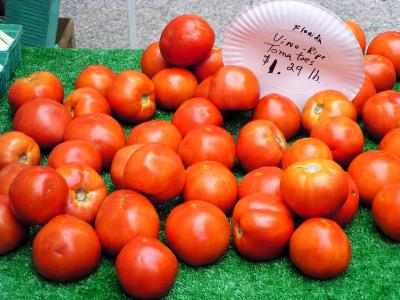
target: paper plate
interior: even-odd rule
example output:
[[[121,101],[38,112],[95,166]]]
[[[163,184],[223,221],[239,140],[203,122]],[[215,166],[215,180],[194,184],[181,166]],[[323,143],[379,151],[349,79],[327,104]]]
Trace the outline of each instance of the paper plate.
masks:
[[[225,65],[237,65],[246,67],[252,70],[258,78],[261,88],[261,96],[275,92],[291,98],[301,110],[307,99],[317,92],[328,89],[338,90],[345,94],[349,99],[353,99],[360,89],[364,79],[364,72],[362,62],[362,52],[354,35],[342,20],[332,12],[312,2],[301,0],[270,0],[259,2],[237,16],[225,31],[222,46],[223,61]]]

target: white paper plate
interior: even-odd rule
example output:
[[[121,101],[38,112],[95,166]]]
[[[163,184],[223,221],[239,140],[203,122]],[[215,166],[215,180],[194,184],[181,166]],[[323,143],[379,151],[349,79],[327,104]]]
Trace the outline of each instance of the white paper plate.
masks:
[[[223,61],[225,65],[237,65],[247,67],[254,72],[260,83],[262,96],[275,92],[291,98],[301,110],[306,100],[318,91],[329,89],[339,90],[352,100],[361,87],[364,77],[364,72],[362,62],[362,52],[354,35],[342,20],[332,12],[312,2],[301,0],[270,0],[259,2],[238,15],[226,29],[222,46]]]

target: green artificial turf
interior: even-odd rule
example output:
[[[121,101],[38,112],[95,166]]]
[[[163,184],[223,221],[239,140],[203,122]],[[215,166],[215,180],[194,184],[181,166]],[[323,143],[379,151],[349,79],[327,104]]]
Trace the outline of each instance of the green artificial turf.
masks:
[[[351,241],[352,247],[352,259],[346,273],[332,280],[324,281],[312,280],[299,273],[291,264],[289,258],[283,257],[267,263],[252,263],[240,257],[231,245],[223,258],[214,265],[208,267],[192,268],[181,263],[176,282],[169,294],[169,298],[184,299],[190,298],[217,299],[245,298],[249,299],[272,298],[288,299],[298,298],[333,299],[356,298],[390,298],[395,299],[400,297],[400,245],[391,241],[380,233],[374,224],[369,210],[361,207],[354,221],[345,229]],[[127,297],[119,286],[113,266],[113,259],[103,256],[101,263],[96,272],[87,278],[74,283],[62,284],[53,283],[42,278],[36,271],[32,263],[31,252],[32,239],[38,228],[32,228],[29,240],[21,249],[0,258],[0,299],[76,299],[80,298],[101,299],[119,299]],[[117,72],[132,68],[139,69],[141,51],[127,50],[54,49],[24,49],[22,62],[13,78],[18,78],[39,70],[46,70],[55,73],[63,82],[66,96],[72,91],[74,82],[80,71],[90,64],[105,64]],[[12,130],[10,109],[7,100],[7,96],[3,95],[0,104],[0,133]],[[240,126],[249,120],[249,112],[227,116],[225,127],[236,136]],[[162,221],[162,231],[160,237],[164,241],[163,227],[165,218],[172,207],[178,203],[180,199],[176,199],[171,203],[158,208]],[[158,110],[154,118],[170,120],[172,113]],[[109,174],[103,174],[109,191],[113,189]],[[377,145],[366,137],[366,149],[374,149]],[[237,166],[235,173],[240,178],[243,173]],[[126,132],[130,131],[130,126],[124,126]],[[400,91],[400,83],[395,87]],[[41,163],[47,162],[45,156]]]

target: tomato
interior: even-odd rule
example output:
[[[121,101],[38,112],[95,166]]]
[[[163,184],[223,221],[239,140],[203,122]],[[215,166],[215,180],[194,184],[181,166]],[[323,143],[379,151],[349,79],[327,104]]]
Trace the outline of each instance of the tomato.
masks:
[[[71,114],[73,118],[79,116],[86,114],[95,113],[100,113],[109,114],[111,112],[109,103],[99,91],[93,88],[79,88],[74,91],[65,99],[64,104]]]
[[[209,265],[215,262],[224,254],[228,247],[230,238],[230,228],[228,220],[224,213],[217,207],[209,203],[202,201],[188,201],[173,208],[166,220],[165,230],[166,240],[170,247],[174,252],[182,261],[191,266],[200,266]]]
[[[118,119],[128,123],[140,123],[149,120],[154,115],[156,107],[155,100],[155,91],[153,82],[143,73],[132,70],[127,70],[117,75],[111,84],[107,95],[107,99],[109,102],[112,110]]]
[[[157,212],[148,199],[135,191],[125,190],[118,190],[108,195],[101,206],[96,218],[95,227],[96,232],[100,240],[103,250],[108,254],[112,256],[116,256],[125,244],[139,235],[149,237],[158,238],[160,223]]]
[[[361,129],[357,123],[346,117],[339,116],[335,117],[331,117],[321,120],[311,132],[311,137],[322,140],[328,146],[332,153],[333,159],[341,165],[346,166],[357,156],[363,151],[364,143],[364,137]]]
[[[189,99],[194,97],[198,85],[196,77],[192,74],[189,70],[181,68],[171,68],[162,70],[155,75],[152,79],[154,86],[156,98],[157,105],[165,109],[172,110],[176,109],[180,105],[185,101]]]
[[[280,189],[280,182],[282,174],[282,170],[277,167],[261,167],[250,172],[245,175],[242,179],[239,186],[239,197],[240,199],[251,194],[258,193],[264,193],[272,195],[279,197],[281,196]]]
[[[35,165],[39,164],[40,160],[40,149],[37,143],[29,136],[21,132],[15,131],[11,131],[0,135],[0,169],[1,169],[10,164],[15,162],[19,162],[31,165]]]
[[[345,95],[338,91],[332,90],[325,90],[315,94],[310,98],[307,101],[303,109],[302,116],[302,124],[305,130],[309,132],[317,125],[319,121],[326,117],[339,116],[344,116],[356,121],[357,117],[357,112],[355,107],[353,104]]]
[[[348,186],[345,173],[341,167],[336,163],[330,160],[322,159],[313,159],[295,163],[289,166],[283,173],[281,179],[281,194],[284,201],[295,213],[301,217],[305,218],[330,215],[342,206],[347,198],[348,194]]]
[[[161,34],[159,47],[163,57],[170,64],[178,66],[192,66],[200,63],[206,59],[214,44],[215,38],[214,32],[208,23],[203,19],[198,16],[189,14],[176,17],[166,25]]]
[[[84,140],[92,143],[99,152],[102,158],[102,165],[104,169],[108,169],[116,152],[125,145],[125,134],[120,124],[112,117],[104,114],[90,114],[81,116],[74,119],[67,127],[64,136],[64,141],[75,140]]]
[[[192,129],[200,127],[204,125],[213,125],[217,126],[222,127],[223,123],[223,117],[221,113],[215,105],[209,100],[205,98],[197,97],[188,100],[181,104],[175,112],[172,119],[172,124],[175,125],[182,135],[183,137]]]
[[[285,149],[286,151],[287,146],[285,138],[281,131],[271,122],[267,120],[256,120],[250,122],[243,126],[239,132],[237,143],[237,156],[241,165],[245,170],[250,171],[263,166],[276,166],[280,165]]]
[[[237,66],[224,66],[215,73],[211,80],[209,91],[209,98],[220,110],[228,110],[243,111],[251,109],[255,107],[260,96],[260,88],[259,83],[253,72],[245,67]]]
[[[368,76],[366,74],[362,85],[357,95],[353,98],[352,102],[355,107],[359,116],[360,115],[362,114],[362,110],[364,105],[368,99],[376,94],[376,90],[374,85],[372,81]]]
[[[346,270],[351,258],[351,245],[347,236],[341,227],[333,221],[325,218],[311,218],[302,223],[294,232],[290,240],[290,258],[299,270],[308,276],[318,279],[329,279],[338,276]]]
[[[126,187],[142,192],[149,196],[152,201],[156,203],[160,203],[168,201],[181,193],[184,187],[185,181],[185,169],[178,155],[168,147],[160,143],[151,143],[141,147],[133,153],[127,161],[124,173],[124,182]]]
[[[348,27],[353,33],[357,40],[360,46],[362,53],[364,53],[366,48],[366,38],[363,30],[359,24],[352,20],[348,20],[350,19],[346,20],[345,21],[345,22]]]
[[[26,77],[18,79],[10,86],[8,98],[9,99],[9,103],[13,111],[15,111],[21,106],[25,103],[40,98],[48,98],[54,100],[58,102],[62,102],[64,95],[64,90],[61,82],[58,77],[51,73],[46,71],[39,71],[31,74]]]
[[[141,68],[142,72],[148,76],[150,79],[160,71],[164,69],[169,68],[170,66],[165,60],[162,56],[160,50],[159,46],[159,42],[158,41],[150,44],[145,50],[141,58]]]
[[[199,82],[210,76],[214,75],[220,68],[224,66],[222,57],[222,53],[221,49],[215,46],[211,49],[211,50],[207,56],[202,62],[198,64],[193,67],[193,72],[199,81]]]
[[[394,66],[392,62],[387,58],[383,56],[379,55],[364,55],[364,69],[367,76],[369,76],[375,86],[376,92],[380,92],[392,89],[396,81],[396,71]]]
[[[211,83],[213,76],[209,76],[199,83],[199,84],[196,89],[195,95],[196,97],[200,97],[208,99],[209,98],[209,94]]]
[[[356,157],[349,166],[348,171],[351,176],[354,180],[358,189],[361,203],[365,205],[370,206],[375,196],[380,189],[389,184],[400,182],[400,160],[398,157],[391,153],[379,150],[371,150],[363,153]]]
[[[41,229],[36,235],[33,242],[33,261],[39,273],[44,277],[50,280],[60,282],[67,282],[81,279],[89,275],[95,271],[100,261],[101,255],[101,249],[99,241],[93,228],[85,222],[75,217],[67,215],[61,215],[54,218]]]
[[[186,168],[197,162],[208,160],[216,161],[220,162],[230,169],[232,168],[235,162],[236,153],[235,146],[235,142],[233,137],[229,132],[222,128],[212,125],[208,125],[193,129],[186,134],[181,143],[178,150],[178,153],[182,161]]]
[[[102,159],[100,153],[92,143],[82,140],[73,140],[64,142],[56,146],[50,153],[48,157],[48,166],[53,168],[57,168],[65,164],[70,163],[84,163],[88,165],[93,168],[96,172],[100,172],[102,165]]]
[[[9,189],[11,184],[17,175],[23,170],[24,170],[29,167],[29,165],[25,163],[17,162],[9,164],[0,171],[0,195],[3,195],[8,197],[9,193]]]
[[[8,253],[15,250],[21,245],[26,238],[28,234],[28,229],[17,220],[13,214],[10,207],[8,196],[0,195],[0,256]]]
[[[396,128],[391,130],[383,137],[383,138],[380,143],[379,148],[381,150],[383,150],[391,153],[394,154],[400,158],[400,128]]]
[[[107,188],[102,178],[94,169],[87,165],[82,163],[71,163],[60,166],[56,170],[65,180],[69,189],[69,194],[65,206],[64,213],[74,216],[88,223],[93,223],[100,207],[107,195]]]
[[[362,116],[365,127],[369,134],[376,139],[380,139],[387,133],[392,129],[399,127],[400,123],[400,92],[390,90],[379,93],[372,97],[365,103]]]
[[[133,128],[128,136],[127,145],[138,144],[143,144],[154,143],[159,142],[170,148],[176,152],[181,142],[182,138],[181,134],[175,126],[169,122],[162,120],[151,120],[144,123],[138,125]]]
[[[99,65],[90,65],[81,72],[78,76],[75,83],[75,89],[83,88],[84,87],[88,87],[93,88],[97,90],[105,97],[106,97],[112,82],[116,75],[111,69],[105,66]]]
[[[197,200],[201,200],[212,204],[218,207],[226,214],[230,214],[237,200],[238,194],[238,184],[235,176],[226,166],[219,162],[211,161],[203,161],[191,165],[186,171],[186,181],[183,193],[183,197],[184,201]]]
[[[233,225],[232,230],[235,245],[240,254],[246,258],[255,261],[265,261],[270,260],[279,256],[285,251],[295,227],[293,217],[287,206],[277,197],[269,194],[259,193],[254,193],[239,200],[234,209],[232,216]]]
[[[287,140],[291,138],[298,133],[301,123],[301,117],[300,112],[295,104],[288,98],[278,94],[273,93],[265,96],[259,101],[254,109],[253,114],[253,120],[263,119],[268,120],[274,123],[281,131],[284,135]]]

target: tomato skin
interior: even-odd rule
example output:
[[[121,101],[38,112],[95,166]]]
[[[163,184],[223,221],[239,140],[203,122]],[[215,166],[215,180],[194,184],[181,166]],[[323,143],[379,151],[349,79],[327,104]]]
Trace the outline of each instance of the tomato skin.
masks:
[[[362,53],[364,53],[366,48],[366,39],[365,34],[363,30],[359,24],[352,20],[348,20],[350,19],[346,20],[345,21],[346,24],[353,33],[355,36],[360,46]]]
[[[241,165],[245,170],[250,171],[265,166],[277,166],[281,163],[284,151],[286,150],[287,146],[285,138],[281,131],[271,122],[267,120],[255,120],[248,123],[240,129],[237,142],[237,156]]]
[[[106,97],[112,82],[116,75],[111,69],[105,66],[99,65],[90,65],[83,70],[78,76],[75,83],[75,89],[83,88],[84,87],[88,87],[93,88],[97,90],[105,97]]]
[[[39,71],[31,74],[26,77],[18,79],[10,86],[8,98],[9,99],[9,103],[13,111],[18,110],[24,103],[32,101],[36,99],[43,98],[48,98],[56,101],[57,102],[62,102],[64,95],[64,90],[61,81],[53,74],[49,72],[45,71]]]
[[[394,154],[400,158],[400,128],[396,128],[387,132],[380,142],[379,149]]]
[[[374,85],[372,81],[368,76],[369,75],[365,75],[364,81],[362,86],[361,86],[360,90],[357,95],[353,98],[352,102],[355,107],[357,111],[357,114],[360,115],[362,114],[363,107],[367,100],[376,94],[376,90]]]
[[[214,31],[206,21],[198,16],[188,14],[176,17],[166,25],[161,34],[159,46],[162,55],[166,61],[170,64],[183,67],[195,65],[204,61],[214,45],[215,37]]]
[[[160,223],[159,217],[154,207],[146,197],[134,191],[122,189],[109,194],[98,211],[95,224],[95,229],[101,243],[102,249],[109,255],[116,256],[123,247],[131,240],[138,236],[158,238]]]
[[[199,84],[196,89],[195,96],[196,97],[200,97],[204,98],[209,99],[209,94],[211,83],[213,76],[209,76],[199,83]]]
[[[95,271],[100,261],[101,255],[101,249],[99,241],[93,228],[85,222],[72,216],[66,215],[59,215],[46,224],[37,234],[33,242],[33,261],[39,273],[44,277],[50,280],[58,282],[68,282],[84,278]]]
[[[295,228],[292,214],[286,205],[277,197],[272,195],[261,193],[255,193],[239,200],[235,207],[232,215],[233,227],[232,231],[234,239],[235,245],[241,255],[248,259],[255,261],[268,261],[281,255],[288,245],[291,236]]]
[[[224,254],[228,247],[230,236],[230,228],[228,220],[224,213],[218,207],[203,201],[199,201],[191,200],[183,203],[173,208],[167,218],[165,228],[166,239],[168,244],[173,251],[182,261],[191,266],[202,266],[209,265],[215,262]]]
[[[8,197],[9,193],[9,189],[11,184],[17,175],[23,170],[24,170],[30,166],[26,163],[16,162],[8,165],[2,169],[0,171],[0,195],[3,195]]]
[[[392,89],[396,82],[396,71],[394,66],[392,62],[387,58],[383,56],[379,55],[365,55],[363,60],[364,64],[364,69],[367,75],[372,81],[375,87],[377,93],[388,90]]]
[[[273,195],[281,198],[280,186],[280,182],[283,171],[277,167],[261,167],[250,172],[245,175],[242,179],[239,186],[239,199],[252,194],[257,193],[263,193]]]
[[[150,78],[154,77],[158,72],[162,70],[170,67],[170,66],[165,60],[161,54],[158,41],[151,43],[145,50],[141,58],[141,68],[142,72],[148,76]]]
[[[221,49],[215,46],[213,46],[213,47],[207,56],[202,62],[198,64],[193,67],[193,72],[199,82],[210,76],[214,75],[220,68],[224,66],[222,57],[222,53]]]
[[[104,97],[97,89],[91,88],[85,87],[87,88],[80,88],[75,90],[66,98],[64,102],[64,106],[68,109],[72,117],[80,116],[86,114],[95,113],[99,113],[110,114],[111,112],[110,105]]]
[[[346,270],[351,258],[351,245],[347,236],[341,227],[333,221],[325,218],[311,218],[302,223],[294,232],[290,240],[290,257],[292,261],[298,269],[308,276],[317,279],[329,279],[337,276],[341,274]]]

